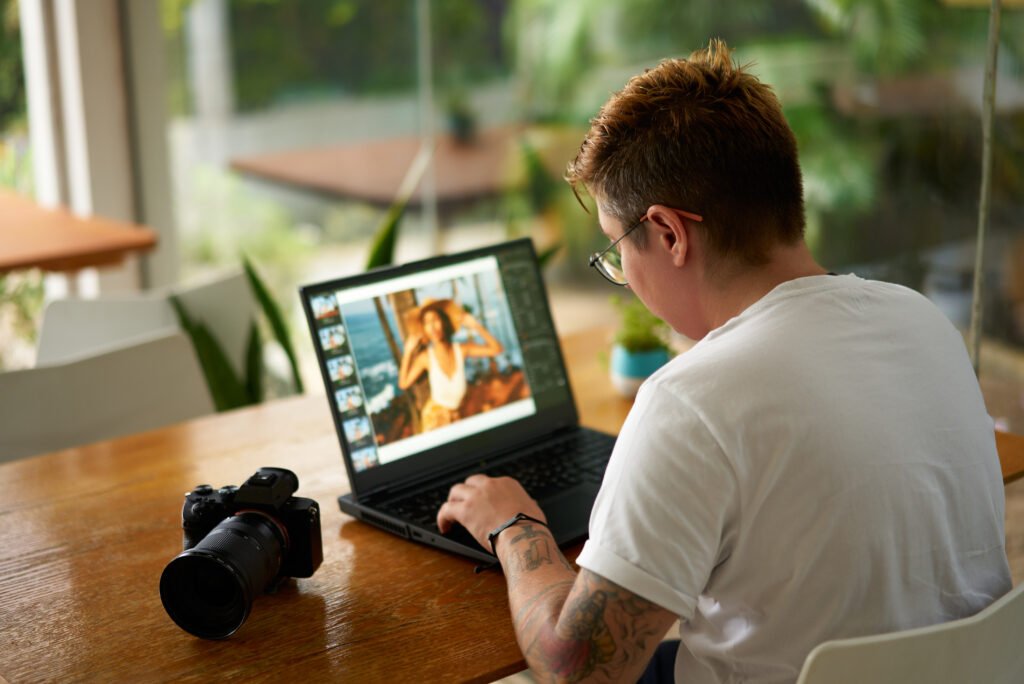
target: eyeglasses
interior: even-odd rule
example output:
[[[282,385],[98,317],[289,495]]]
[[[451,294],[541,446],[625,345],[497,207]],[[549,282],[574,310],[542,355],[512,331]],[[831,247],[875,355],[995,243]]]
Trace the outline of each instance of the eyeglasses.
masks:
[[[589,266],[596,269],[605,279],[618,286],[624,286],[628,283],[622,267],[621,256],[616,248],[617,244],[648,219],[646,215],[626,229],[623,234],[604,249],[591,255],[589,259]]]
[[[645,215],[625,230],[623,234],[604,249],[591,255],[589,259],[589,266],[594,268],[607,280],[616,286],[624,286],[628,284],[622,265],[621,256],[615,246],[649,218]],[[703,218],[699,215],[680,210],[676,210],[684,217],[697,222],[702,222]]]

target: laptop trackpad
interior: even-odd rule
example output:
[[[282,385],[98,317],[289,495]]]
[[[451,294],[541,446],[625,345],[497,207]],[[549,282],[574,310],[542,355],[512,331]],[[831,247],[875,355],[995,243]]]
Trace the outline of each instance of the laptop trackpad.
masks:
[[[573,542],[586,537],[588,529],[591,510],[599,488],[598,484],[586,483],[540,503],[546,515],[553,535],[560,546]]]

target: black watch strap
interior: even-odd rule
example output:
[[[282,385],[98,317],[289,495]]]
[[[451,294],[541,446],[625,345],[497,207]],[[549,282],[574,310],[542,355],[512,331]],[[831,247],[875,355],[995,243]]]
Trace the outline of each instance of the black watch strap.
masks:
[[[520,512],[494,529],[489,533],[487,538],[489,542],[493,555],[497,558],[496,545],[496,541],[501,532],[521,521],[529,521],[548,527],[547,523],[524,513]]]

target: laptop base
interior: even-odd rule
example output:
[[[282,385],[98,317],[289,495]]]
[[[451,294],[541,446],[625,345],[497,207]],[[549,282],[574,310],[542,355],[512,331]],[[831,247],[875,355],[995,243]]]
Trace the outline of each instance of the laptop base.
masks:
[[[338,496],[339,509],[343,512],[361,521],[406,539],[421,543],[469,558],[479,562],[492,563],[496,558],[488,551],[484,550],[466,530],[460,526],[444,535],[435,529],[427,529],[384,514],[379,509],[366,507],[355,501],[351,493]],[[549,527],[558,545],[563,547],[586,537],[591,509],[599,487],[592,483],[584,483],[558,495],[547,501],[539,502],[549,521]]]

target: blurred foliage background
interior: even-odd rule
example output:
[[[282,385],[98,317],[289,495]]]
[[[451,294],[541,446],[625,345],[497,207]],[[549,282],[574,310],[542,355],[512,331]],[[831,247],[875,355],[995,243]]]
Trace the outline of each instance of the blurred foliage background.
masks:
[[[435,85],[439,108],[488,83],[511,83],[516,92],[517,118],[527,124],[561,124],[581,130],[600,105],[632,72],[663,57],[684,55],[718,35],[735,47],[739,58],[776,87],[800,143],[810,215],[811,242],[822,259],[835,265],[858,264],[970,236],[980,174],[980,128],[977,111],[961,100],[943,101],[954,90],[957,69],[978,67],[983,60],[988,12],[954,8],[932,0],[758,0],[669,2],[665,0],[435,0],[430,3]],[[414,5],[407,0],[231,0],[228,5],[236,109],[242,115],[296,102],[410,92],[416,87],[416,33]],[[1024,119],[1019,108],[998,116],[996,162],[994,197],[997,207],[1018,202],[1024,190],[1021,143]],[[183,44],[189,0],[163,0],[164,22],[172,68],[172,111],[186,117],[190,110]],[[1019,11],[1004,14],[1001,72],[1018,80],[1024,53],[1024,22]],[[874,106],[862,101],[876,84],[876,95],[901,94],[905,105]]]
[[[684,56],[718,36],[735,48],[737,59],[775,88],[798,140],[805,182],[809,241],[818,258],[831,268],[894,280],[927,292],[961,325],[969,288],[981,166],[980,100],[988,21],[988,7],[964,8],[954,0],[645,0],[429,0],[434,110],[440,130],[467,115],[478,130],[510,125],[522,132],[511,153],[510,182],[497,196],[461,205],[441,215],[446,250],[511,235],[534,235],[540,244],[563,246],[548,273],[554,287],[598,288],[584,261],[604,240],[580,206],[560,177],[597,108],[633,74],[667,57]],[[295,284],[359,269],[386,208],[254,181],[231,170],[232,158],[260,153],[416,135],[425,115],[418,107],[417,1],[409,0],[160,0],[174,202],[186,280],[193,272],[236,262],[243,251],[263,266],[274,293],[295,313]],[[1024,10],[1009,7],[1003,13],[999,59],[1000,99],[995,125],[990,272],[990,334],[1024,345],[1024,283],[1024,263],[1017,263],[1024,206]],[[0,0],[0,183],[27,189],[30,174],[16,0]],[[228,69],[214,81],[230,104],[214,116],[203,111],[198,80],[213,78],[202,54],[220,49]],[[422,254],[418,236],[424,224],[414,211],[404,220],[398,258]],[[197,29],[213,15],[221,17],[212,40]]]
[[[25,106],[25,92],[23,74],[22,49],[19,26],[18,0],[0,0],[0,131],[6,131],[10,128],[24,124]]]
[[[18,0],[0,0],[0,187],[14,189],[28,195],[32,190],[31,150],[27,140],[26,95],[23,74],[22,46],[19,25]],[[32,347],[36,339],[37,323],[43,304],[42,276],[37,270],[12,274],[0,275],[0,369],[23,367],[33,358]],[[5,338],[16,342],[4,345]]]

